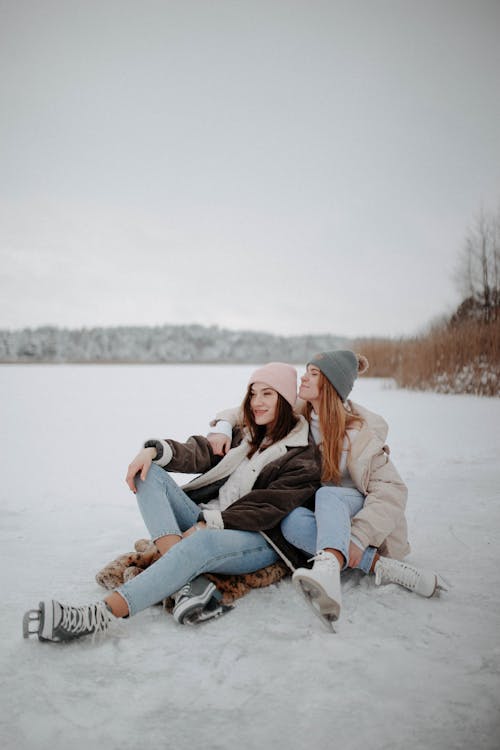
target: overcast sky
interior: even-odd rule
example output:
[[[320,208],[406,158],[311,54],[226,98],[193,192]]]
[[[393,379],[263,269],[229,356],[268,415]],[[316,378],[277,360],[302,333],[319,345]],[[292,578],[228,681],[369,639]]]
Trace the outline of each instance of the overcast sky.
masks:
[[[195,323],[287,333],[329,332],[342,335],[405,335],[417,332],[438,315],[451,311],[460,299],[451,276],[466,230],[481,207],[496,208],[500,201],[500,1],[475,0],[302,0],[0,0],[0,328]]]

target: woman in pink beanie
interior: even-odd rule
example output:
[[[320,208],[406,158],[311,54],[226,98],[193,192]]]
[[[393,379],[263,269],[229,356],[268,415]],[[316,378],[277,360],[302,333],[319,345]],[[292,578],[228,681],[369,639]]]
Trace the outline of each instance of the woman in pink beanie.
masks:
[[[26,613],[23,624],[25,638],[35,633],[41,641],[63,642],[93,633],[105,632],[116,618],[128,617],[175,594],[174,618],[179,622],[194,622],[202,612],[211,616],[224,611],[214,584],[200,574],[207,572],[230,574],[250,573],[276,562],[279,555],[263,533],[278,529],[282,519],[314,494],[320,483],[320,462],[318,450],[310,439],[308,421],[293,411],[297,395],[297,372],[291,365],[273,362],[257,369],[250,378],[242,407],[243,423],[241,430],[235,430],[231,448],[222,459],[215,455],[206,436],[192,436],[184,444],[170,439],[149,440],[129,466],[126,482],[137,497],[140,510],[151,537],[161,556],[147,570],[125,583],[102,601],[87,606],[70,606],[51,599],[40,602],[39,608]],[[201,475],[180,488],[170,475],[169,471]]]
[[[292,366],[287,364],[276,362],[271,362],[255,370],[252,375],[249,381],[249,386],[255,382],[262,382],[271,386],[275,390],[289,403],[292,408],[295,406],[297,398],[297,370]]]

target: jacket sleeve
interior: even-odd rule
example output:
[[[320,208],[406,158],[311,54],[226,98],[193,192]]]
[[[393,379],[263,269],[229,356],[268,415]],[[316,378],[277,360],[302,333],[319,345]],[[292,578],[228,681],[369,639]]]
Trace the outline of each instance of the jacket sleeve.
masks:
[[[407,488],[385,451],[373,457],[370,469],[364,505],[360,512],[352,519],[352,534],[365,546],[380,547],[384,541],[394,530],[404,516],[407,498]]]
[[[320,485],[320,474],[319,461],[315,460],[314,449],[310,449],[301,452],[301,456],[289,461],[270,482],[266,488],[255,488],[242,497],[221,513],[224,528],[254,531],[264,531],[274,527],[295,508],[305,504],[314,494]]]
[[[220,462],[221,457],[215,456],[209,442],[204,436],[199,435],[197,436],[192,436],[184,443],[179,442],[169,439],[162,441],[164,448],[164,458],[161,465],[169,471],[183,473],[204,473]]]

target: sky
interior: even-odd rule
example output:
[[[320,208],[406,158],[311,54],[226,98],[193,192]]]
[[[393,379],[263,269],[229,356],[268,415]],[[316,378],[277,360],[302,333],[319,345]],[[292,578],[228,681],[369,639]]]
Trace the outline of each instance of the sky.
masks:
[[[468,228],[482,207],[494,211],[500,204],[500,8],[499,0],[357,0],[98,0],[0,0],[0,329],[53,325],[71,327],[197,323],[286,334],[329,333],[346,336],[411,336],[454,309],[461,299],[452,275]]]

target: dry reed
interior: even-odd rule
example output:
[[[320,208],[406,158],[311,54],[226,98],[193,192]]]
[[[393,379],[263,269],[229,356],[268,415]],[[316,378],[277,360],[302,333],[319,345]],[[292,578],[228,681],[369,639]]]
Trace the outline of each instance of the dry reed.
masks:
[[[457,325],[442,325],[433,329],[426,335],[408,339],[357,339],[354,348],[367,356],[370,363],[369,374],[375,377],[393,377],[399,386],[419,390],[433,390],[446,393],[466,393],[488,396],[500,396],[500,319],[487,323],[467,320]]]

